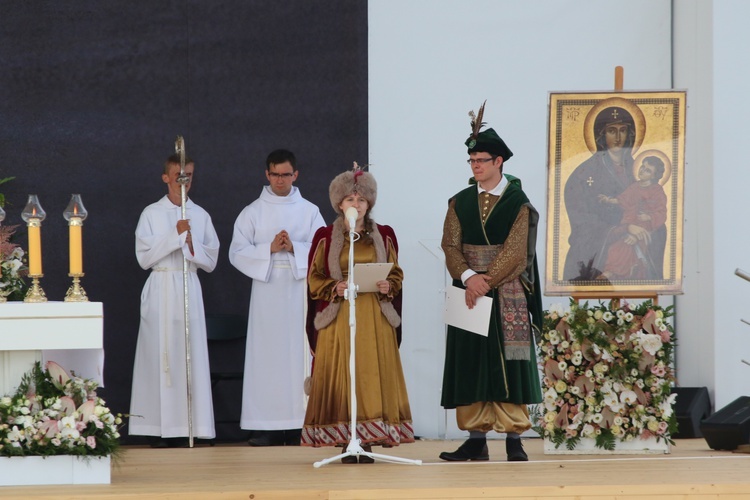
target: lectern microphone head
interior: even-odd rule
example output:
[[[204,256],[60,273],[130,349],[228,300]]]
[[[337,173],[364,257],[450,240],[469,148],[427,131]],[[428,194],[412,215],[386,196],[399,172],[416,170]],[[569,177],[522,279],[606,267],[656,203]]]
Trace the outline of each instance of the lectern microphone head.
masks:
[[[357,210],[353,207],[348,207],[345,212],[345,216],[349,226],[350,231],[354,231],[358,214]]]

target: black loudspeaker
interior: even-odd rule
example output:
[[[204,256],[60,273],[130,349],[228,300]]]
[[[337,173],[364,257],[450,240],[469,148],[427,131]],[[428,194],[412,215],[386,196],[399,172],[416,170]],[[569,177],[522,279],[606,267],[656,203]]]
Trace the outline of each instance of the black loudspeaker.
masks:
[[[700,428],[710,448],[717,450],[735,450],[741,445],[750,443],[750,397],[742,396],[723,408],[701,423]]]
[[[701,421],[711,415],[711,404],[707,387],[673,387],[671,392],[677,395],[674,405],[674,412],[676,416],[679,430],[670,437],[677,439],[690,438],[698,438],[702,437],[700,426]]]

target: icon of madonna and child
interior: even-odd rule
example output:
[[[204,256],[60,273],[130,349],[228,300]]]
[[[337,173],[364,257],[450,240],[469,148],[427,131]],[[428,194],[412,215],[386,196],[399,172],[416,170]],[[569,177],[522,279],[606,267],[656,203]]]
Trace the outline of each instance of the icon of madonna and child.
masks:
[[[670,178],[672,167],[669,157],[658,149],[645,150],[633,156],[643,142],[646,122],[640,109],[625,99],[607,99],[591,110],[584,126],[585,141],[592,155],[573,170],[565,183],[564,202],[570,226],[569,247],[564,263],[563,280],[589,285],[633,282],[644,283],[655,282],[664,278],[665,249],[667,240],[668,197],[663,186]]]

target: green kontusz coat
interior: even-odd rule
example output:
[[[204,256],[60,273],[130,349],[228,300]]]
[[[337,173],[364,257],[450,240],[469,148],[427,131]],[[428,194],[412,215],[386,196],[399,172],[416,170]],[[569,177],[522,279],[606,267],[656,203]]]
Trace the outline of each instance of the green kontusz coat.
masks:
[[[536,357],[534,335],[531,342],[529,360],[505,360],[499,308],[499,289],[495,288],[486,295],[494,298],[488,336],[484,337],[448,325],[441,406],[448,408],[486,401],[532,404],[541,402],[542,398]],[[482,227],[477,188],[473,185],[455,195],[455,211],[461,226],[462,243],[474,245],[495,245],[504,243],[522,206],[530,207],[527,267],[521,277],[532,322],[537,334],[541,331],[542,307],[538,268],[535,253],[536,229],[538,214],[523,191],[519,179],[506,175],[509,184]],[[453,286],[465,288],[460,279],[453,279]]]

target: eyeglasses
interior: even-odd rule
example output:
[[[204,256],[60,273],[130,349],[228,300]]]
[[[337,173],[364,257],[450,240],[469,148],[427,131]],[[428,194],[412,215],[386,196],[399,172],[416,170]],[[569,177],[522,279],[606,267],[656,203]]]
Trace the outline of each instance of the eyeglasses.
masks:
[[[276,179],[288,179],[292,177],[293,177],[294,173],[281,173],[269,172],[268,175],[273,178]]]
[[[483,164],[494,160],[495,159],[491,157],[489,158],[482,158],[470,159],[466,160],[467,164],[471,165],[474,164]]]

